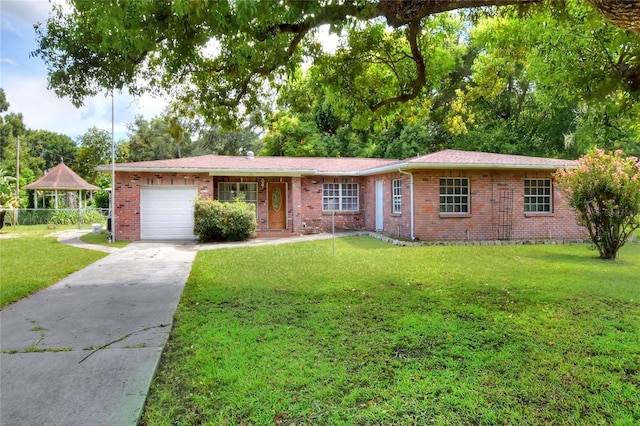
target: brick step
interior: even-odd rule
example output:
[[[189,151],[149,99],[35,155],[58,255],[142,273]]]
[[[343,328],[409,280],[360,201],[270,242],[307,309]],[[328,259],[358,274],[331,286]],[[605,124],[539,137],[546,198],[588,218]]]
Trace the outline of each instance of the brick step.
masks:
[[[292,233],[292,232],[288,230],[285,230],[281,231],[265,231],[259,232],[249,237],[252,238],[282,238],[298,236],[301,234],[297,233]]]

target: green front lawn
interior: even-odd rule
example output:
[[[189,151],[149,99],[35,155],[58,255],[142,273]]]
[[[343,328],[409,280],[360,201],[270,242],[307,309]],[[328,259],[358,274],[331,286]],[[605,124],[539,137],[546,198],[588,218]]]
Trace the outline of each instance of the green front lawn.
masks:
[[[46,225],[3,227],[0,237],[0,308],[9,304],[56,282],[68,275],[104,257],[107,253],[73,247],[59,243],[55,237],[44,237],[53,232],[65,229],[74,229],[74,226],[59,226],[54,229],[48,229]]]
[[[104,246],[109,247],[118,248],[122,248],[126,246],[131,242],[127,241],[116,241],[112,243],[108,242],[108,236],[106,231],[102,231],[102,232],[98,234],[94,234],[91,232],[81,236],[80,239],[84,242],[90,244],[95,244]]]
[[[175,324],[150,392],[141,425],[314,425],[609,424],[630,425],[640,423],[640,244],[629,244],[621,250],[619,262],[601,261],[587,245],[397,247],[366,237],[337,239],[333,255],[331,241],[199,252],[176,314]]]

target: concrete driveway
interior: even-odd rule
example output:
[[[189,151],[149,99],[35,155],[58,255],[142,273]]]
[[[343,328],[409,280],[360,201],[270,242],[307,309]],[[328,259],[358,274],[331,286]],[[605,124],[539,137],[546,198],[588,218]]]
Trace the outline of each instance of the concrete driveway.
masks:
[[[50,287],[3,309],[0,315],[0,425],[135,425],[144,403],[149,386],[171,328],[173,316],[196,254],[194,243],[136,242],[118,250]]]

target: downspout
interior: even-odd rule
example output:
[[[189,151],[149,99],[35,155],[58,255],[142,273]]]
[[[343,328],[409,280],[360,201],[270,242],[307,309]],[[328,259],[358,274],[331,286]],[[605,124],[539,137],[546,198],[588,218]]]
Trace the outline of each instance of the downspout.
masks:
[[[414,178],[413,174],[409,172],[405,172],[399,167],[398,172],[402,174],[409,175],[410,177],[410,218],[411,236],[411,240],[414,241],[415,239],[414,213]]]

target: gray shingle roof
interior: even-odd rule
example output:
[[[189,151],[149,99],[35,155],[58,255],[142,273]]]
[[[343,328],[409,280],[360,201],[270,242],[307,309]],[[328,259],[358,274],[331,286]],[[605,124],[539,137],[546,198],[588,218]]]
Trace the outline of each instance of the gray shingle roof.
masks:
[[[536,157],[478,152],[464,151],[447,149],[445,150],[413,158],[407,161],[408,168],[414,167],[425,168],[517,168],[544,169],[556,169],[560,168],[571,167],[575,165],[575,161],[570,160]]]
[[[311,174],[328,175],[356,175],[369,169],[402,163],[400,161],[374,158],[334,158],[300,157],[266,157],[256,156],[252,158],[240,156],[226,156],[206,155],[197,157],[127,163],[119,163],[115,165],[116,171],[168,171],[187,172],[232,173],[278,173],[284,175],[307,175]],[[99,170],[110,170],[110,166],[100,166]]]
[[[406,170],[419,169],[490,169],[494,168],[511,169],[529,169],[552,170],[574,166],[576,161],[558,159],[454,150],[444,150],[402,161],[395,160],[372,158],[265,157],[258,156],[252,157],[207,155],[196,157],[114,164],[116,171],[148,172],[167,172],[188,173],[205,172],[215,175],[267,175],[292,176],[317,175],[351,176],[368,175],[393,171],[400,169]],[[104,165],[97,168],[103,171],[111,171],[111,165]]]

